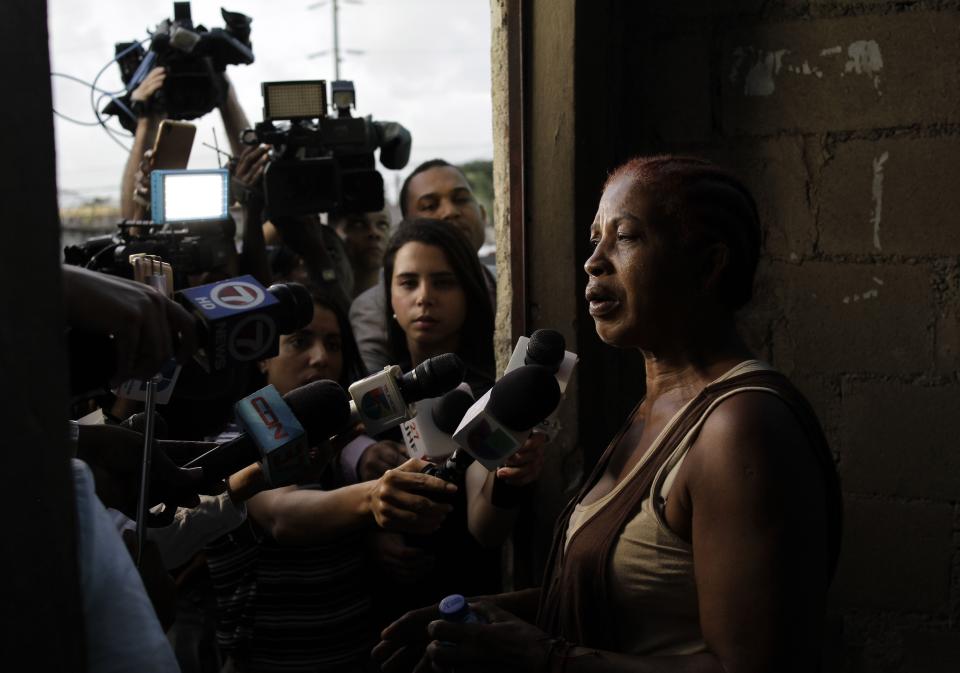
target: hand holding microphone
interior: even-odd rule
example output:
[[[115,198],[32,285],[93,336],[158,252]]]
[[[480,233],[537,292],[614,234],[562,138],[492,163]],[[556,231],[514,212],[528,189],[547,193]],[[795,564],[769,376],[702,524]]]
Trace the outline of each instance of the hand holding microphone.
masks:
[[[346,394],[340,386],[332,381],[322,379],[294,389],[281,398],[273,386],[268,386],[239,401],[236,406],[237,418],[246,431],[234,439],[224,443],[184,465],[185,468],[203,467],[203,483],[210,484],[219,481],[258,461],[262,464],[266,478],[272,486],[294,483],[316,460],[309,455],[309,448],[325,444],[330,437],[343,430],[348,425],[350,412]]]
[[[373,443],[364,450],[357,464],[357,474],[360,481],[369,481],[380,478],[387,470],[397,467],[405,462],[409,458],[398,443],[388,440]]]
[[[437,477],[422,473],[427,464],[424,460],[410,459],[397,468],[389,470],[379,479],[372,483],[369,498],[370,508],[378,525],[387,530],[420,534],[428,534],[439,528],[445,518],[452,510],[452,506],[441,501],[456,493],[457,486]]]
[[[313,312],[312,300],[307,289],[297,283],[278,283],[264,289],[249,275],[184,290],[177,294],[178,304],[145,284],[64,265],[64,281],[71,332],[68,338],[71,364],[71,392],[75,396],[110,387],[130,378],[143,379],[152,376],[175,355],[185,365],[175,387],[185,399],[208,399],[238,387],[237,366],[275,355],[280,334],[292,333],[310,323]],[[188,358],[195,353],[198,359]]]
[[[77,456],[90,465],[95,477],[97,495],[106,506],[120,510],[132,518],[136,518],[143,444],[143,434],[130,429],[113,425],[80,425],[77,444]],[[171,518],[177,506],[192,507],[198,503],[198,493],[202,492],[201,484],[202,474],[200,470],[190,470],[177,467],[164,451],[164,444],[175,446],[181,443],[157,440],[151,463],[150,506],[162,503],[167,505],[166,515]],[[162,518],[153,521],[162,526]]]
[[[182,363],[197,349],[198,337],[194,319],[184,308],[145,284],[64,264],[62,269],[67,321],[71,327],[82,332],[104,335],[111,334],[115,337],[112,384],[131,378],[146,378],[156,373],[164,362],[175,356]],[[174,343],[174,335],[179,343]]]

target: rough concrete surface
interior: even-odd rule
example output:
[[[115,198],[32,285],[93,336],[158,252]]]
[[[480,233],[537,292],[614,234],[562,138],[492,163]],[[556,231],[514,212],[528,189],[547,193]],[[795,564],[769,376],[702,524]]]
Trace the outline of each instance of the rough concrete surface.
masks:
[[[960,91],[955,87],[960,69],[959,15],[951,12],[915,12],[882,16],[866,16],[781,23],[734,29],[725,35],[722,51],[722,114],[724,131],[734,134],[774,134],[786,129],[804,132],[819,132],[905,126],[921,123],[960,121]]]
[[[922,385],[892,381],[849,381],[842,385],[843,455],[841,475],[845,490],[860,493],[951,501],[960,499],[960,385]]]
[[[847,497],[845,501],[844,535],[838,573],[833,586],[834,599],[842,606],[946,615],[949,607],[949,595],[953,550],[951,537],[953,509],[949,504],[891,502]]]
[[[957,187],[957,177],[960,173],[960,137],[949,135],[922,137],[903,134],[893,137],[837,143],[833,150],[833,157],[823,168],[819,188],[819,247],[825,254],[938,256],[960,254],[960,191]]]
[[[830,372],[850,373],[907,374],[928,371],[933,361],[935,310],[931,268],[922,264],[845,264],[826,262],[810,262],[800,265],[780,264],[779,284],[773,290],[779,299],[785,319],[775,326],[773,352],[777,365],[788,371],[803,374]]]

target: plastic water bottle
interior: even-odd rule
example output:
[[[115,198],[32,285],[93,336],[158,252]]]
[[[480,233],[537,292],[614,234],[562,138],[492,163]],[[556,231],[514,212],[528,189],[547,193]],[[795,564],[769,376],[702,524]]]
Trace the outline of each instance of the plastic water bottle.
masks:
[[[441,600],[439,607],[441,618],[446,621],[461,623],[469,623],[486,624],[487,620],[470,608],[465,597],[459,594],[454,594],[448,596]]]

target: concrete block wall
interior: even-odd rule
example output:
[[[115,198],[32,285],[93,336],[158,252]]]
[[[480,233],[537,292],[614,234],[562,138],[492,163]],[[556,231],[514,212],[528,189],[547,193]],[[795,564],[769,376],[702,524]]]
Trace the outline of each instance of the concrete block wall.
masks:
[[[754,304],[741,318],[749,343],[797,382],[818,410],[832,445],[842,479],[846,506],[844,548],[831,599],[827,669],[833,671],[924,672],[960,670],[960,209],[960,2],[707,1],[669,2],[663,0],[617,15],[638,53],[625,68],[624,86],[637,87],[636,130],[622,134],[635,150],[697,153],[711,157],[738,172],[754,190],[765,226],[765,258],[759,273]]]

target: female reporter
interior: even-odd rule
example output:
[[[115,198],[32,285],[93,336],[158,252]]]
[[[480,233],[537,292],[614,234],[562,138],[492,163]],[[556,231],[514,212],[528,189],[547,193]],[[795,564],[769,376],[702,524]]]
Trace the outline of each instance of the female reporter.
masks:
[[[388,335],[391,348],[402,368],[407,369],[439,354],[456,353],[467,366],[466,380],[476,397],[486,392],[493,383],[495,372],[493,345],[493,312],[480,264],[473,246],[459,229],[442,220],[416,219],[402,222],[388,244],[384,259]],[[494,474],[476,462],[467,469],[464,486],[450,515],[429,545],[430,552],[409,545],[397,536],[382,533],[380,542],[394,572],[389,590],[394,600],[383,610],[390,620],[411,607],[451,593],[486,593],[500,591],[500,547],[512,530],[516,509],[493,505],[493,490],[496,479],[517,488],[532,484],[538,477],[543,465],[543,439],[534,437]]]
[[[229,658],[228,671],[290,671],[313,670],[353,672],[365,670],[375,630],[371,618],[371,594],[363,537],[378,525],[424,534],[435,530],[450,508],[423,496],[453,492],[453,487],[420,472],[425,462],[411,461],[376,480],[362,483],[346,483],[335,462],[321,463],[297,485],[263,491],[247,501],[248,523],[208,547],[207,556],[218,599],[217,643]],[[281,337],[277,356],[259,364],[267,380],[281,394],[320,379],[331,379],[345,387],[361,376],[361,363],[344,308],[328,296],[314,292],[314,320],[302,330]],[[329,446],[315,452],[318,456],[329,452]]]
[[[402,368],[415,366],[430,357],[448,352],[457,353],[467,366],[467,380],[476,395],[482,394],[492,385],[495,375],[493,343],[494,317],[481,266],[474,249],[459,229],[444,221],[427,219],[403,221],[389,243],[384,258],[384,269],[388,334],[391,349]]]
[[[490,597],[474,605],[492,624],[479,626],[436,622],[435,606],[410,613],[387,629],[374,653],[385,671],[405,670],[417,639],[431,640],[425,655],[436,671],[684,671],[711,672],[812,671],[819,669],[821,623],[827,589],[837,560],[840,526],[839,490],[829,449],[810,406],[782,375],[754,357],[736,332],[734,313],[749,300],[760,249],[760,229],[753,198],[741,183],[706,160],[663,156],[631,160],[609,176],[589,235],[594,251],[583,266],[588,275],[586,298],[600,338],[614,347],[639,349],[645,358],[646,394],[558,521],[543,588]]]

